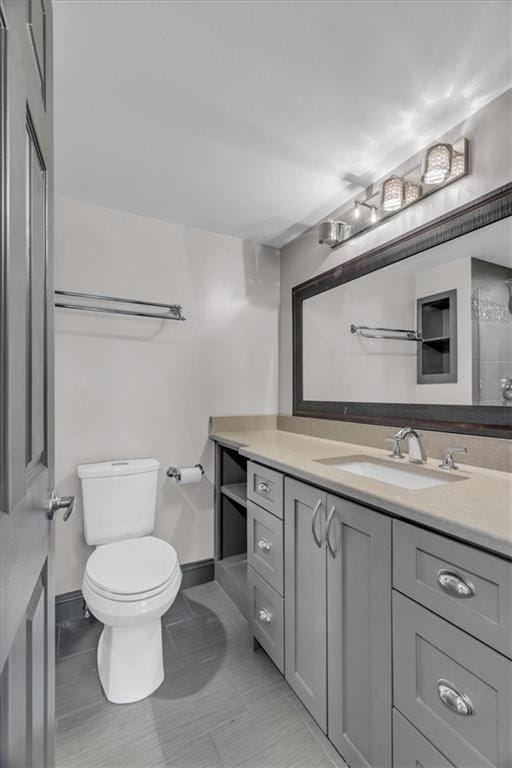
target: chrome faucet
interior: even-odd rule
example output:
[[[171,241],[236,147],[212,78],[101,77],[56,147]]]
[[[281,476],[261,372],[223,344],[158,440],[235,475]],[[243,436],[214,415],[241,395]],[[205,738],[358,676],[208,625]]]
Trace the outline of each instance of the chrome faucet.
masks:
[[[422,444],[420,436],[416,430],[412,428],[403,428],[394,435],[386,439],[394,443],[394,448],[391,456],[396,459],[404,458],[403,457],[400,450],[400,442],[408,437],[409,443],[409,461],[413,463],[426,463],[427,457],[425,450]]]

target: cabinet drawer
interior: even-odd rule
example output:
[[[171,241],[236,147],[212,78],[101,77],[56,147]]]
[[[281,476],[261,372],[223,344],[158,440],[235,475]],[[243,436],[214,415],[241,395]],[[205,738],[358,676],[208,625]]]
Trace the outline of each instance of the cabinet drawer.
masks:
[[[284,673],[284,636],[283,599],[252,567],[248,566],[248,617],[252,633],[281,672]]]
[[[396,588],[504,654],[512,657],[512,563],[490,554],[400,521],[393,521],[394,550],[393,581]]]
[[[248,562],[278,593],[283,594],[283,522],[267,511],[248,500],[247,511],[247,544]]]
[[[394,709],[393,714],[393,768],[412,768],[420,766],[422,768],[457,768],[443,756],[443,755],[398,712]]]
[[[394,704],[448,759],[461,768],[509,768],[512,764],[512,730],[510,726],[512,715],[512,662],[460,630],[395,591],[393,597],[394,647]]]
[[[283,475],[280,473],[261,465],[249,461],[247,465],[247,498],[269,511],[278,517],[283,519]]]

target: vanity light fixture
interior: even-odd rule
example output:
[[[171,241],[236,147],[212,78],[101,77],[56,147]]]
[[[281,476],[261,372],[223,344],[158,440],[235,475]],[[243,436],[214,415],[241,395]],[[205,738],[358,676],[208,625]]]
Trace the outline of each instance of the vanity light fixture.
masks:
[[[438,141],[413,157],[407,165],[403,164],[382,182],[369,185],[364,192],[360,192],[358,199],[352,199],[344,208],[340,208],[338,213],[344,220],[327,219],[321,222],[318,227],[319,243],[335,248],[351,239],[383,223],[389,218],[468,174],[469,156],[469,143],[466,137],[459,137],[452,143]]]
[[[451,173],[452,157],[453,149],[451,144],[443,143],[437,143],[429,148],[426,153],[424,171],[422,178],[423,182],[430,185],[442,183],[447,180]]]
[[[411,182],[406,181],[404,185],[404,201],[406,205],[416,201],[420,198],[422,193],[422,189],[421,185]]]
[[[382,209],[387,212],[391,211],[395,211],[401,208],[404,203],[404,183],[402,178],[398,176],[392,176],[384,181],[382,189]]]

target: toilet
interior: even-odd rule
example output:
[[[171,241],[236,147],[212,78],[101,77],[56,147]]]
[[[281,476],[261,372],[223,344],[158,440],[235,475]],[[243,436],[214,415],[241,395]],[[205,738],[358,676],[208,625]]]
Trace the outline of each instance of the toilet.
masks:
[[[107,699],[115,703],[129,703],[145,698],[160,686],[164,679],[161,618],[174,602],[180,586],[182,575],[176,552],[170,544],[153,536],[159,462],[152,458],[78,465],[77,470],[82,486],[84,534],[87,543],[96,547],[86,564],[82,588],[87,607],[96,618],[104,624],[97,648],[98,675]]]

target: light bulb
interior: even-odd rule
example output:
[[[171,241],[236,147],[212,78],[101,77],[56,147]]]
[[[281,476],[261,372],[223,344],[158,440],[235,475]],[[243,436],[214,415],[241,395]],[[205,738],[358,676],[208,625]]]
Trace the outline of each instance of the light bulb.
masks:
[[[377,208],[373,206],[371,207],[370,216],[370,221],[373,225],[374,224],[377,222]]]
[[[357,220],[358,219],[360,218],[361,208],[360,202],[356,200],[354,204],[354,216]]]

